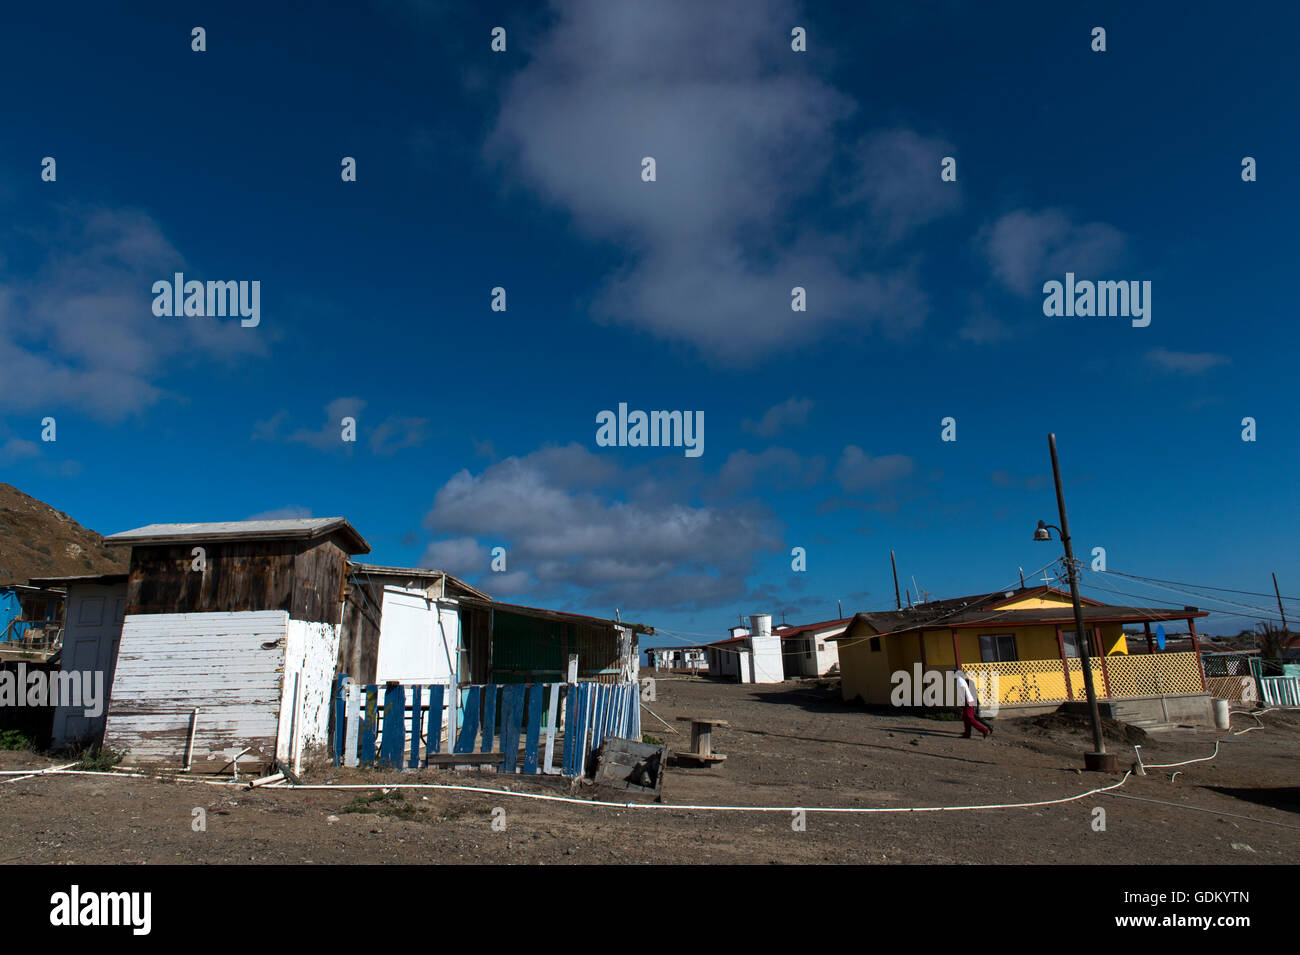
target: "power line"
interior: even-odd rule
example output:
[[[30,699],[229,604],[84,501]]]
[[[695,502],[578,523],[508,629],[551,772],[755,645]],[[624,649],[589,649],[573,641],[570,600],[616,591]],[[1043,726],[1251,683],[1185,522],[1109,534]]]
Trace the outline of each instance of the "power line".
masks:
[[[1229,588],[1215,587],[1208,585],[1197,585],[1189,583],[1131,574],[1113,570],[1108,568],[1105,572],[1140,580],[1171,584],[1178,584],[1182,586],[1199,590],[1211,590],[1255,596],[1274,597],[1274,593],[1254,592]],[[1282,596],[1283,600],[1300,602],[1300,597]]]
[[[1136,598],[1150,603],[1136,604],[1135,609],[1165,612],[1184,609],[1175,602],[1154,598],[1149,595],[1133,593],[1106,587],[1099,584],[1089,582],[1085,583],[1081,582],[1081,585],[1107,593]],[[1261,620],[1273,620],[1272,616],[1265,616],[1227,611],[1214,607],[1206,607],[1210,612],[1230,617],[1236,617]]]
[[[1171,592],[1204,600],[1213,601],[1254,611],[1260,614],[1265,614],[1271,617],[1273,612],[1269,609],[1245,604],[1220,597],[1191,590],[1163,586],[1156,584],[1149,584],[1157,589],[1167,590]],[[1113,573],[1110,571],[1101,571],[1095,572],[1088,569],[1089,573],[1106,574]],[[1126,574],[1122,576],[1138,579],[1131,575]]]

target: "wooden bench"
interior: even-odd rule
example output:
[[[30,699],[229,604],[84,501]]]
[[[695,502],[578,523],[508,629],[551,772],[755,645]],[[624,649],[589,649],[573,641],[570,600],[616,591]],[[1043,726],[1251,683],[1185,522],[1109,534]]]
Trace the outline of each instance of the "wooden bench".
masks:
[[[690,717],[679,717],[678,720],[691,723],[691,752],[675,752],[674,756],[677,760],[693,762],[699,765],[709,766],[726,760],[727,756],[713,752],[711,743],[712,729],[717,726],[729,726],[728,721],[708,718]]]
[[[426,754],[425,766],[438,767],[443,767],[463,765],[487,765],[500,764],[504,757],[502,753],[450,753]]]

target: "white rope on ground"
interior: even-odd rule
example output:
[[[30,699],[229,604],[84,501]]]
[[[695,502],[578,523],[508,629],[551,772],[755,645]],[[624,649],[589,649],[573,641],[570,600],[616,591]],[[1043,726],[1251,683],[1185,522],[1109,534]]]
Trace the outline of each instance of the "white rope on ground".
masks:
[[[319,790],[393,789],[405,788],[449,790],[484,793],[581,805],[625,809],[650,809],[694,811],[776,812],[787,813],[798,811],[813,813],[911,813],[1030,808],[1071,802],[1121,787],[1128,779],[1132,771],[1127,771],[1119,782],[1072,796],[1034,802],[953,806],[894,807],[728,806],[651,803],[625,803],[541,794],[450,784],[412,784],[396,783],[313,785],[295,785],[287,788]]]
[[[39,770],[0,771],[0,775],[14,777],[0,781],[0,784],[18,781],[22,779],[29,779],[39,775],[49,774],[64,771],[78,764],[74,762],[58,767],[49,767]]]
[[[685,811],[788,812],[799,811],[814,813],[914,813],[1028,808],[1067,803],[1119,788],[1128,780],[1132,771],[1127,771],[1119,782],[1071,796],[1035,802],[954,806],[892,807],[724,806],[653,803],[626,803],[505,790],[501,789],[453,784],[413,783],[322,784],[288,785],[282,788],[294,790],[322,790],[427,789],[471,792],[580,805],[625,809],[655,809]],[[246,784],[229,781],[211,781],[188,776],[150,776],[142,773],[51,770],[43,775],[80,775],[146,778],[183,781],[246,788]]]
[[[1220,743],[1225,740],[1216,739],[1214,750],[1209,756],[1166,764],[1143,764],[1146,769],[1161,768],[1171,768],[1214,759],[1219,753]],[[1264,724],[1260,720],[1260,726],[1253,726],[1241,731],[1234,732],[1233,736],[1239,736],[1251,730],[1261,728]],[[1258,720],[1258,716],[1254,713],[1249,711],[1231,711],[1228,719],[1240,712],[1253,716]],[[1268,712],[1278,707],[1273,707],[1259,712]]]
[[[3,780],[3,782],[12,782],[41,775],[58,775],[103,776],[119,778],[140,778],[164,781],[185,781],[210,785],[247,787],[246,783],[233,780],[209,780],[186,775],[153,774],[125,771],[98,771],[80,770],[58,767],[52,767],[39,772],[25,771],[16,771],[25,774],[12,779]],[[15,771],[0,771],[0,775],[15,775]],[[74,763],[67,766],[78,765]]]
[[[1108,794],[1115,797],[1164,805],[1176,808],[1211,813],[1217,815],[1243,819],[1259,823],[1277,826],[1300,831],[1300,826],[1292,825],[1224,811],[1202,807],[1186,805],[1169,801],[1113,792]]]
[[[1240,731],[1236,732],[1232,735],[1239,736],[1256,729],[1263,728],[1267,725],[1259,718],[1260,714],[1270,712],[1279,709],[1279,707],[1270,707],[1259,711],[1245,710],[1238,710],[1230,711],[1229,718],[1233,715],[1240,713],[1250,716],[1256,720],[1258,725],[1248,727]]]
[[[1214,751],[1210,756],[1198,758],[1167,764],[1144,764],[1146,769],[1161,768],[1171,768],[1186,765],[1193,763],[1211,760],[1218,756],[1220,741],[1216,739]]]

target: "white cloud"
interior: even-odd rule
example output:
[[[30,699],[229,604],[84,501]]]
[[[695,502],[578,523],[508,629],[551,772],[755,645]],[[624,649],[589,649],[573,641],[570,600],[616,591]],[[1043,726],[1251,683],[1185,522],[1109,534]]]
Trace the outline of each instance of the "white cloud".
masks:
[[[230,320],[203,318],[158,318],[152,313],[152,283],[186,269],[187,263],[151,217],[134,209],[62,207],[50,227],[23,233],[24,242],[35,251],[39,262],[27,276],[5,275],[0,282],[0,384],[0,406],[22,410],[75,407],[103,420],[115,420],[140,411],[163,398],[162,375],[200,356],[231,361],[265,353],[264,338]]]
[[[580,593],[588,605],[653,609],[710,604],[744,593],[744,580],[759,553],[780,546],[769,515],[756,505],[709,505],[684,497],[659,494],[636,469],[621,469],[611,459],[573,445],[545,448],[523,457],[509,457],[474,474],[465,469],[452,476],[436,493],[425,527],[445,537],[434,554],[448,571],[472,573],[487,566],[475,547],[506,545],[509,572],[528,576],[503,582],[496,573],[479,577],[479,583],[491,593],[527,590],[535,596],[558,597]]]
[[[374,453],[387,456],[404,449],[423,445],[428,440],[428,419],[416,417],[401,417],[396,416],[385,419],[370,435],[370,447]]]
[[[1198,353],[1174,351],[1161,347],[1146,352],[1146,361],[1159,370],[1169,373],[1191,375],[1199,374],[1219,366],[1228,364],[1232,361],[1228,356],[1216,353]]]
[[[313,517],[311,508],[299,506],[286,506],[257,513],[246,517],[247,521],[268,520],[300,519]]]
[[[727,496],[746,491],[760,481],[779,490],[784,489],[810,486],[822,478],[826,465],[826,460],[818,455],[808,459],[787,448],[773,447],[756,454],[743,450],[733,452],[720,470],[714,491],[718,496]]]
[[[34,442],[28,440],[16,438],[9,438],[0,445],[0,464],[7,465],[15,463],[22,460],[40,457],[40,446]]]
[[[894,241],[921,226],[956,211],[961,205],[960,185],[956,182],[943,182],[940,177],[942,157],[954,155],[955,148],[943,139],[925,137],[905,128],[873,132],[866,136],[857,147],[857,184],[852,196],[867,203],[872,224],[884,240]]]
[[[442,570],[457,576],[467,576],[479,574],[488,569],[487,549],[470,536],[432,541],[426,548],[420,566]]]
[[[813,403],[810,399],[793,397],[768,409],[758,421],[744,420],[741,426],[743,431],[765,438],[770,438],[787,429],[805,425]]]
[[[566,210],[588,235],[622,243],[628,253],[626,268],[609,278],[592,302],[592,317],[689,344],[716,361],[743,364],[849,325],[898,333],[921,324],[927,303],[910,271],[862,271],[860,250],[842,236],[815,234],[802,221],[801,199],[825,185],[836,148],[836,126],[856,108],[852,100],[813,76],[789,51],[787,32],[773,25],[797,22],[797,6],[784,0],[661,0],[650,5],[573,0],[556,4],[552,30],[531,44],[529,62],[505,88],[496,124],[485,144],[486,153],[549,202]],[[866,182],[848,201],[874,203],[890,225],[903,221],[908,197],[926,196],[925,216],[937,213],[927,191],[916,191],[895,167]],[[895,132],[890,160],[909,150],[925,154],[925,141]],[[808,312],[791,313],[791,288],[808,289]],[[641,160],[648,155],[657,161],[657,182],[641,182]]]
[[[1050,279],[1060,280],[1068,270],[1082,278],[1100,278],[1099,272],[1115,266],[1125,252],[1126,239],[1119,230],[1105,223],[1075,224],[1063,211],[1052,209],[1037,211],[1021,209],[1004,215],[993,224],[982,229],[976,241],[989,261],[998,280],[1012,291],[1025,295],[1039,292],[1044,282]]]
[[[847,445],[844,450],[835,470],[835,476],[845,491],[853,493],[883,486],[911,474],[914,469],[914,463],[910,457],[900,454],[895,454],[873,457],[855,445]]]

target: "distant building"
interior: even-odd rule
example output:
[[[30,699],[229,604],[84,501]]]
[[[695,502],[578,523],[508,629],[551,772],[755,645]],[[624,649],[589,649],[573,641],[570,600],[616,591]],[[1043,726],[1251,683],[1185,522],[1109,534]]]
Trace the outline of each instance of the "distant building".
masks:
[[[1079,646],[1070,594],[1048,587],[1031,587],[993,594],[926,602],[910,608],[857,614],[845,632],[837,637],[844,699],[889,706],[899,673],[960,668],[975,677],[997,678],[998,706],[1045,710],[1085,698]],[[1156,700],[1157,718],[1210,719],[1209,698],[1197,643],[1190,641],[1186,651],[1167,646],[1163,653],[1130,654],[1123,624],[1185,621],[1194,637],[1195,619],[1209,615],[1194,608],[1160,610],[1110,605],[1086,598],[1081,601],[1095,689],[1112,715],[1135,713],[1140,707],[1120,707],[1117,701]]]
[[[771,630],[771,614],[757,614],[750,617],[751,628],[737,627],[730,628],[731,637],[706,646],[709,676],[717,678],[733,679],[741,683],[780,683],[785,677],[781,637]]]
[[[834,638],[842,634],[853,618],[832,620],[777,628],[776,633],[782,644],[784,674],[788,678],[825,676],[839,672],[838,646]]]
[[[650,666],[656,669],[700,671],[708,668],[706,648],[699,647],[671,646],[650,648],[646,650]]]

